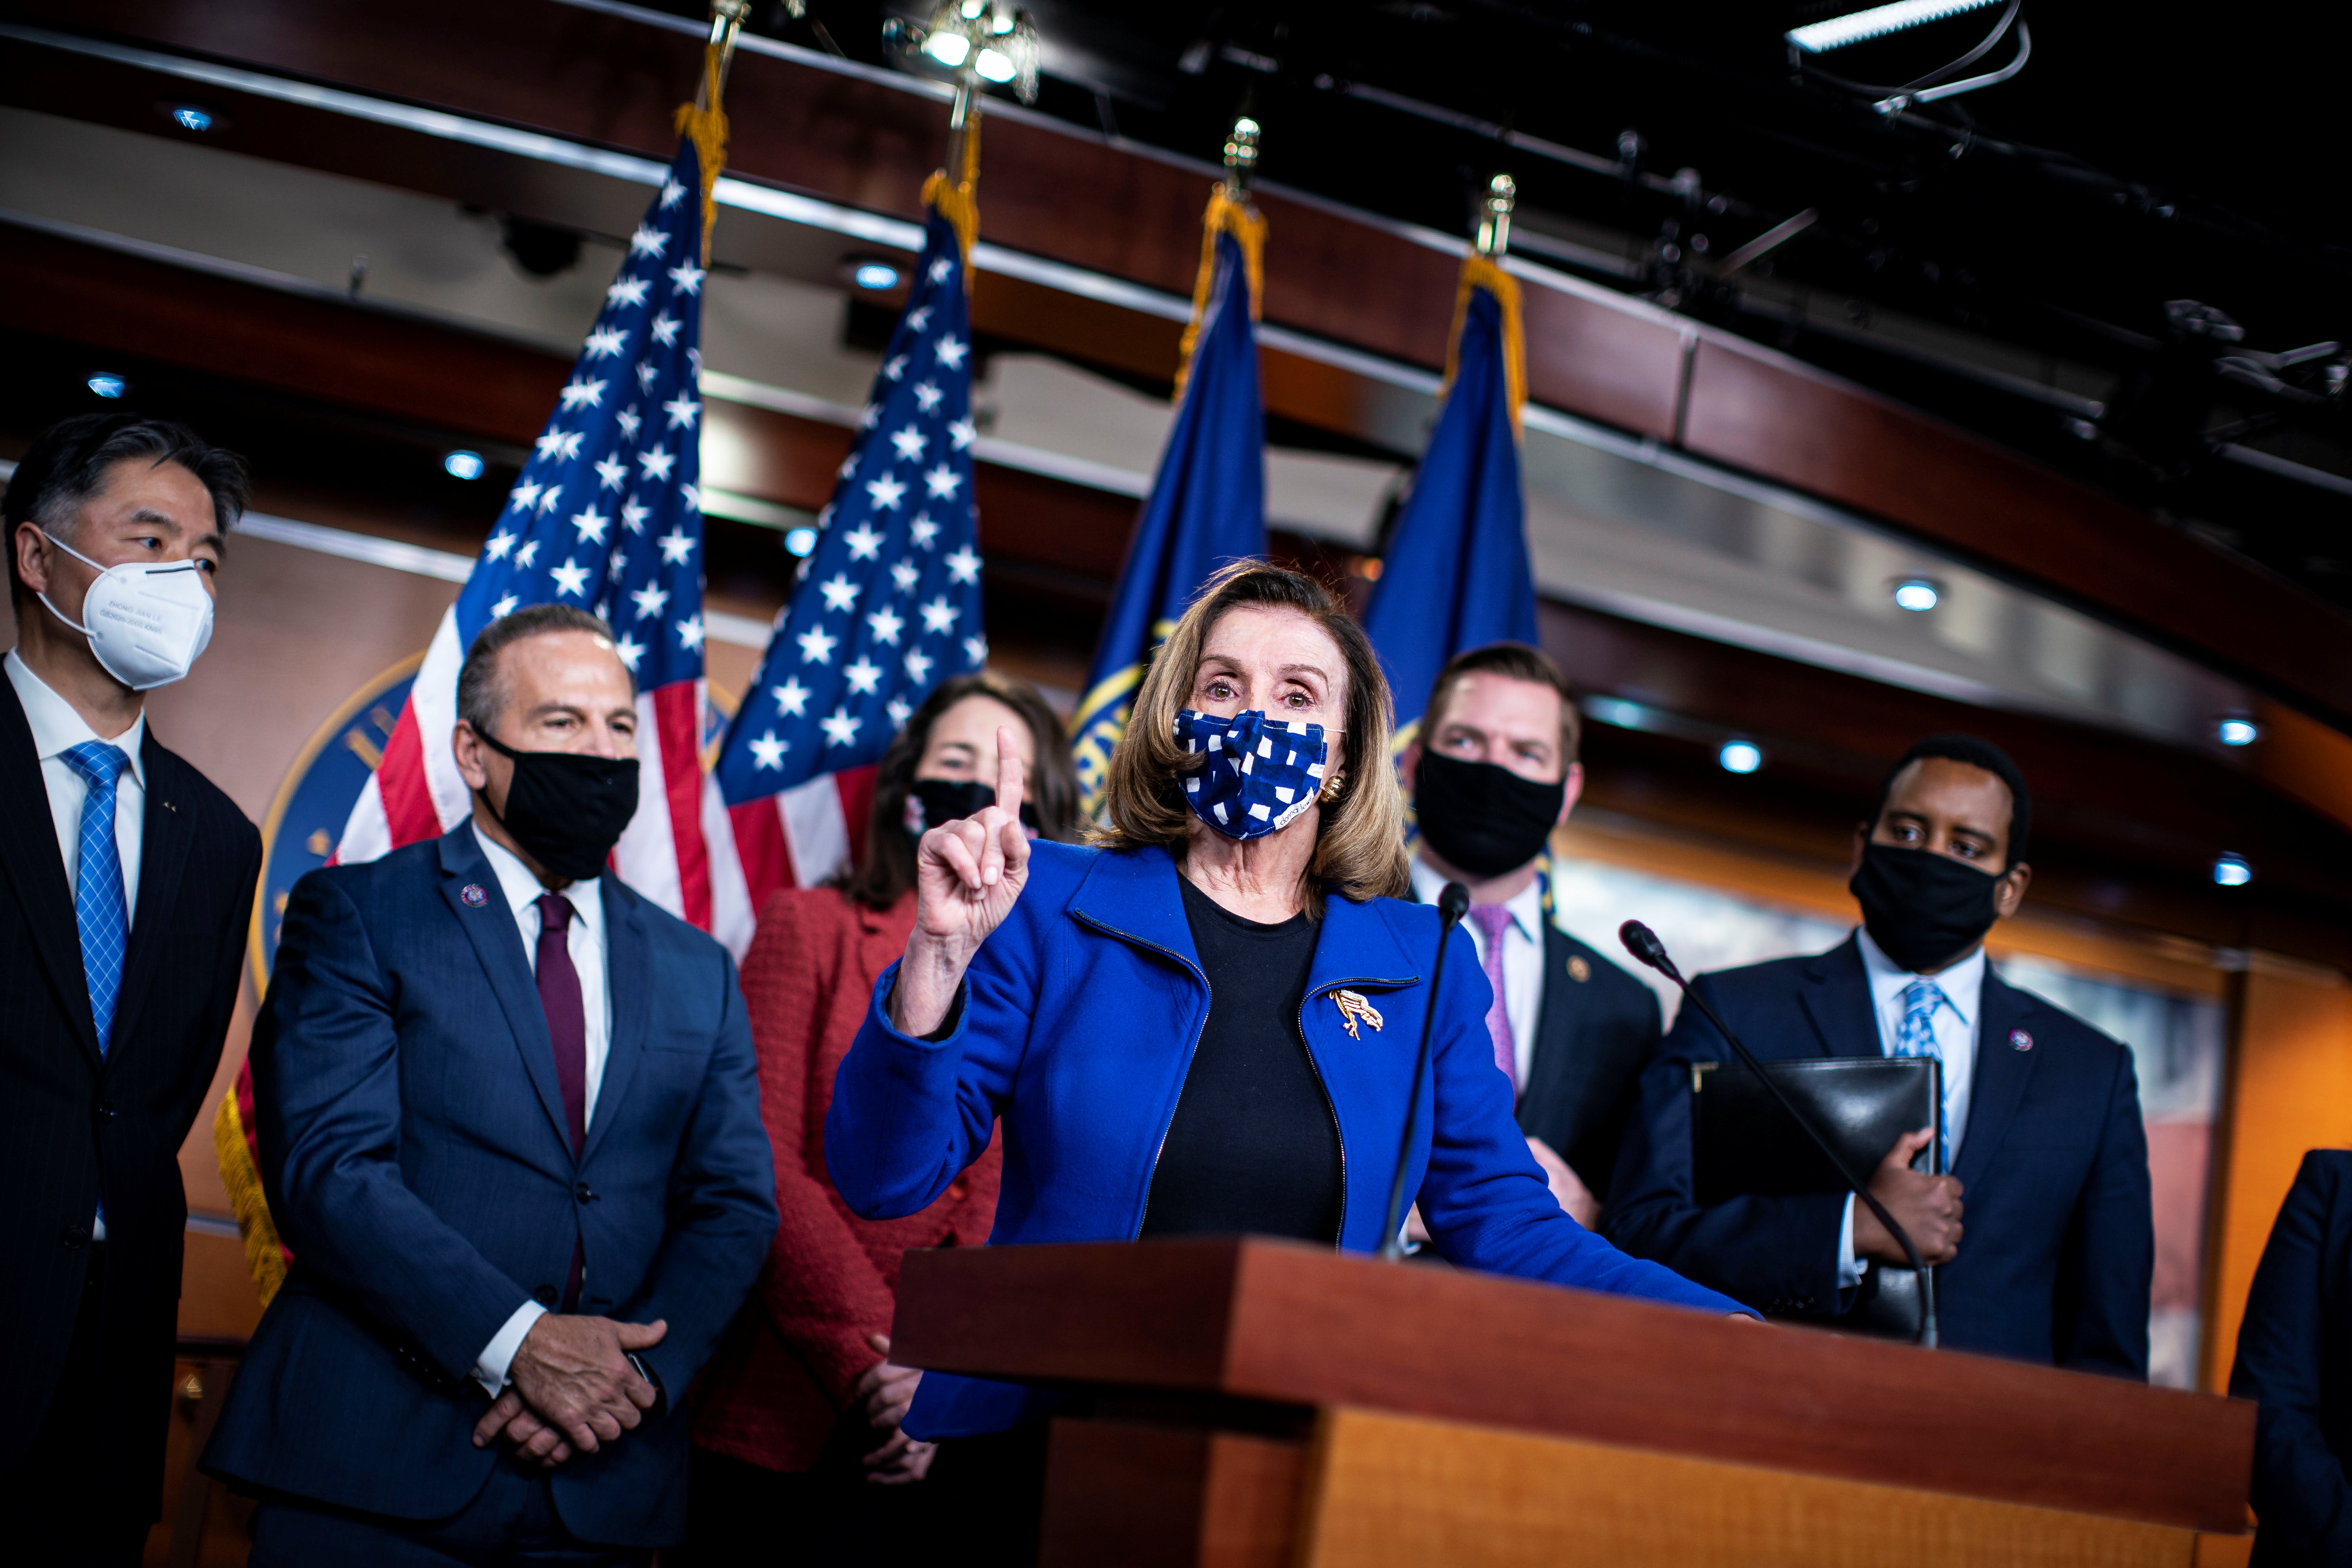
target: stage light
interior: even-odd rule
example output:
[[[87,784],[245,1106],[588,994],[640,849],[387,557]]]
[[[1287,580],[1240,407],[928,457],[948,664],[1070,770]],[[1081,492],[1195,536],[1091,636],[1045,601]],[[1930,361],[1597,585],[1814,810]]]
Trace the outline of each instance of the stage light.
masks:
[[[2215,729],[2216,737],[2222,745],[2232,747],[2242,747],[2250,745],[2262,737],[2260,728],[2252,720],[2240,715],[2231,715],[2218,719]]]
[[[1010,56],[992,46],[981,49],[974,63],[975,73],[984,79],[998,83],[1011,82],[1017,73],[1017,68]]]
[[[1932,580],[1921,576],[1898,581],[1893,587],[1894,601],[1902,609],[1914,612],[1924,612],[1935,608],[1940,598],[1939,585]]]
[[[2224,853],[2216,858],[2211,868],[2212,880],[2218,885],[2225,887],[2238,887],[2250,883],[2253,877],[2252,868],[2243,858],[2234,853]]]
[[[2002,0],[1899,0],[1894,4],[1881,5],[1790,29],[1784,36],[1789,45],[1807,53],[1822,53],[1989,6]]]
[[[900,280],[899,268],[887,262],[871,259],[856,262],[851,277],[856,287],[866,290],[880,291],[895,288]]]
[[[1764,760],[1764,755],[1760,748],[1752,742],[1741,740],[1734,740],[1724,742],[1717,753],[1718,763],[1724,770],[1738,774],[1752,773],[1759,769]]]
[[[796,557],[805,558],[812,554],[817,543],[818,531],[813,527],[803,525],[792,528],[786,531],[783,537],[783,544],[787,552]]]
[[[485,460],[478,453],[465,449],[456,449],[446,454],[443,462],[444,470],[454,479],[469,481],[479,479],[487,469]]]
[[[927,37],[922,47],[923,52],[941,65],[952,68],[961,66],[970,52],[970,41],[961,32],[936,29]]]
[[[87,377],[86,384],[89,392],[101,398],[111,400],[122,397],[128,390],[127,381],[120,374],[100,372]]]
[[[199,133],[210,131],[215,123],[215,116],[211,110],[195,104],[184,103],[173,106],[168,112],[173,123],[187,131]]]

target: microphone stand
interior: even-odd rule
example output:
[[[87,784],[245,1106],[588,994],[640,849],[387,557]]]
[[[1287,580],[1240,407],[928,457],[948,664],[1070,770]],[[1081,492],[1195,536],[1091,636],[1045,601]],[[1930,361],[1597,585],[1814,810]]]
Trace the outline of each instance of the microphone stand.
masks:
[[[1745,1067],[1753,1072],[1788,1115],[1813,1142],[1839,1177],[1865,1205],[1899,1245],[1920,1280],[1923,1321],[1916,1342],[1928,1349],[1937,1348],[1939,1338],[1933,1275],[1910,1237],[1828,1140],[1705,999],[1698,994],[1678,969],[1655,934],[1642,921],[1627,921],[1620,927],[1620,940],[1633,958],[1666,976],[1719,1032]]]
[[[1382,1260],[1400,1261],[1405,1258],[1402,1232],[1405,1207],[1405,1184],[1417,1125],[1420,1095],[1430,1068],[1432,1031],[1437,1010],[1437,1001],[1451,931],[1468,909],[1471,896],[1460,882],[1447,882],[1441,893],[1437,907],[1440,917],[1439,938],[1421,1035],[1415,1071],[1403,1132],[1387,1206],[1383,1243],[1378,1255]]]

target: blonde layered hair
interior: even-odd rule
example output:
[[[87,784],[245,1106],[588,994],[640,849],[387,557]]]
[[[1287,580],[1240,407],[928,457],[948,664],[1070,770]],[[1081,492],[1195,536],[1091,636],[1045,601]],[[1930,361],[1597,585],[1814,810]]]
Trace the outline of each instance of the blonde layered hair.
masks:
[[[1181,776],[1201,763],[1175,740],[1175,718],[1186,705],[1210,631],[1225,612],[1244,606],[1296,611],[1318,626],[1337,646],[1346,668],[1343,725],[1319,809],[1318,835],[1304,892],[1309,913],[1318,917],[1325,887],[1354,901],[1410,893],[1402,793],[1390,761],[1393,715],[1391,694],[1370,640],[1321,583],[1309,576],[1257,560],[1244,560],[1213,574],[1153,658],[1133,701],[1127,726],[1110,759],[1107,776],[1106,823],[1092,835],[1094,843],[1115,851],[1158,846],[1182,861],[1194,819],[1181,787]]]

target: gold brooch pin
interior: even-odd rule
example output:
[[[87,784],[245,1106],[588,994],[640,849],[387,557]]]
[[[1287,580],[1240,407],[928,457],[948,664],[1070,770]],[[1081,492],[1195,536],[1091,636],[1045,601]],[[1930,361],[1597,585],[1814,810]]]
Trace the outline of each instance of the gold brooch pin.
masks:
[[[1361,1038],[1357,1026],[1359,1018],[1368,1023],[1377,1031],[1383,1028],[1383,1017],[1362,994],[1349,990],[1340,990],[1331,994],[1331,998],[1339,1009],[1346,1030],[1351,1038]]]

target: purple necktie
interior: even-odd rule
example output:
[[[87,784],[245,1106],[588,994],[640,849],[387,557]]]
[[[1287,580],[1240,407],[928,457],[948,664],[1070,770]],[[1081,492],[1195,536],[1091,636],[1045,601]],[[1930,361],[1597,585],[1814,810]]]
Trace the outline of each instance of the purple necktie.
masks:
[[[1514,921],[1508,907],[1502,904],[1472,905],[1466,915],[1483,936],[1483,967],[1492,991],[1492,1001],[1486,1018],[1497,1067],[1517,1092],[1517,1051],[1506,1002],[1503,961],[1504,936]]]
[[[574,911],[568,899],[550,892],[536,900],[542,920],[536,950],[536,981],[548,1026],[573,1152],[576,1160],[584,1149],[586,1053],[584,1008],[580,977],[568,952],[568,928]],[[584,1252],[577,1241],[562,1299],[562,1311],[575,1310],[583,1276]]]

